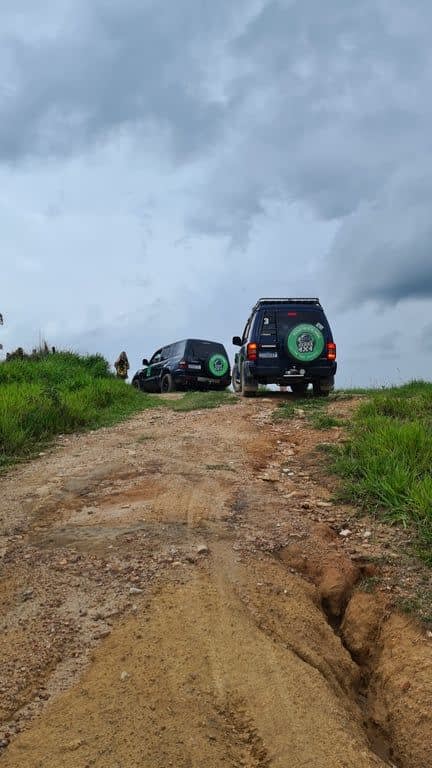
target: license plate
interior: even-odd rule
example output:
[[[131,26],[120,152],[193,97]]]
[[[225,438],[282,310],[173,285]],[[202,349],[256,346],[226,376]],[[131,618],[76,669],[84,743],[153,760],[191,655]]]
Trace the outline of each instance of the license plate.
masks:
[[[194,370],[201,370],[201,365],[197,364],[189,364],[189,369]]]
[[[285,378],[302,378],[304,375],[304,373],[299,371],[300,372],[289,372],[291,371],[285,372],[284,377]]]
[[[204,382],[209,383],[207,382],[212,382],[212,379],[211,379],[204,377],[197,377],[198,382]]]
[[[278,357],[276,356],[278,356],[276,352],[266,352],[260,351],[259,355],[260,359],[267,358],[271,358],[273,359]]]

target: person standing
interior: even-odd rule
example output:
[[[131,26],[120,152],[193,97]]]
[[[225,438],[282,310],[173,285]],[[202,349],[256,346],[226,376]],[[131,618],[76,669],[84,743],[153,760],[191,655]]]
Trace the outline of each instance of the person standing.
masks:
[[[122,351],[118,357],[114,364],[115,369],[117,378],[125,380],[128,378],[129,363],[127,355],[125,351]]]

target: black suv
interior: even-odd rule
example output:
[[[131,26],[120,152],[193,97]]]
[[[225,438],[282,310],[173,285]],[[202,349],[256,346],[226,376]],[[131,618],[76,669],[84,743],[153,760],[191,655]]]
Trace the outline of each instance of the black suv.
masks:
[[[255,395],[259,384],[276,384],[280,386],[290,386],[294,394],[304,394],[311,382],[315,395],[328,395],[334,386],[334,377],[337,369],[336,356],[336,348],[330,327],[318,298],[262,298],[256,303],[248,320],[242,337],[233,337],[233,344],[242,348],[235,356],[232,378],[234,390],[245,396]]]
[[[132,380],[132,385],[143,391],[168,393],[179,389],[202,390],[209,389],[222,391],[227,388],[231,382],[230,365],[226,351],[222,344],[210,341],[194,339],[188,339],[165,346],[156,351],[149,362],[146,358],[142,361],[144,367],[135,374]]]

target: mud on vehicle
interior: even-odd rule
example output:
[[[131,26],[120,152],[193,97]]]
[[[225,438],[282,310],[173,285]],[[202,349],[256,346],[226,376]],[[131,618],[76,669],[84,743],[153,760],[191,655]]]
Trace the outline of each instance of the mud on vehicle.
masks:
[[[233,344],[241,348],[235,357],[232,375],[232,383],[235,391],[245,396],[255,395],[260,384],[275,384],[281,386],[290,386],[294,394],[304,394],[312,383],[314,395],[326,396],[334,387],[334,379],[337,367],[336,358],[336,347],[329,324],[319,300],[315,298],[262,298],[257,301],[246,324],[242,337],[234,336]]]
[[[220,391],[225,389],[231,384],[231,373],[229,360],[224,346],[217,342],[195,339],[187,339],[166,346],[156,351],[150,360],[143,359],[143,368],[136,373],[132,380],[132,385],[143,391],[168,393],[177,390],[215,390]]]

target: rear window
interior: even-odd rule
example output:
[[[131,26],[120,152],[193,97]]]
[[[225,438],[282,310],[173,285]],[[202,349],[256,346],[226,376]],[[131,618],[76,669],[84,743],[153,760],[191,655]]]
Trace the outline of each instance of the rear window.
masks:
[[[211,342],[195,340],[192,340],[187,343],[186,353],[189,358],[201,360],[205,360],[217,353],[226,356],[225,350],[222,344]]]
[[[292,328],[300,324],[311,324],[315,326],[326,335],[329,333],[329,327],[323,311],[284,309],[282,310],[264,310],[262,314],[260,333],[260,340],[262,344],[272,344],[287,337]]]
[[[184,354],[185,343],[186,342],[183,341],[172,344],[170,347],[170,357],[178,356]]]

